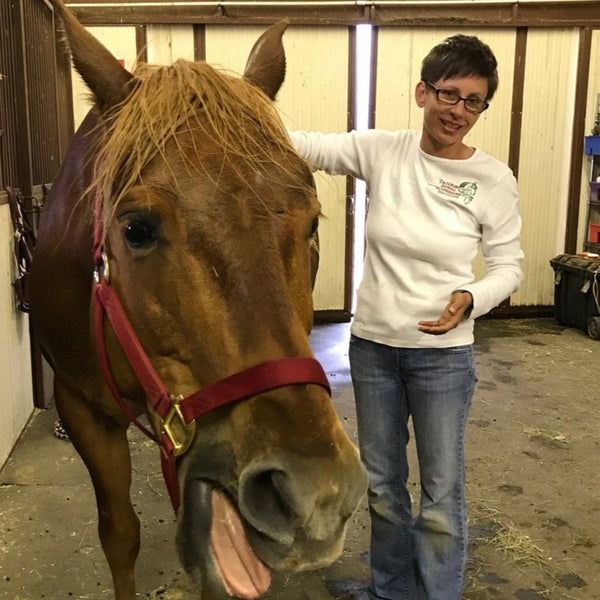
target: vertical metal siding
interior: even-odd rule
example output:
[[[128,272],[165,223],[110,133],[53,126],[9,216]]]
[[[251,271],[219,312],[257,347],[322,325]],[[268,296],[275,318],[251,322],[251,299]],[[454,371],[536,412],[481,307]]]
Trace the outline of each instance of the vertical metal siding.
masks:
[[[465,139],[465,143],[478,148],[506,163],[508,159],[510,136],[510,124],[514,66],[515,29],[414,28],[395,28],[379,28],[379,39],[376,108],[376,127],[386,129],[422,129],[422,111],[416,104],[414,96],[415,89],[420,80],[421,63],[431,48],[452,35],[461,34],[476,36],[489,45],[497,58],[500,84],[489,109],[485,112]],[[474,262],[475,277],[480,278],[484,272],[483,262],[480,255]]]
[[[514,69],[514,47],[515,31],[510,29],[487,29],[395,28],[380,28],[377,85],[377,108],[376,127],[385,129],[422,128],[422,110],[415,104],[414,93],[416,86],[420,80],[421,62],[431,48],[448,37],[459,33],[477,36],[491,47],[498,61],[500,85],[489,110],[484,113],[466,139],[466,143],[479,148],[505,162],[508,160],[509,132],[507,125],[510,121],[513,73]]]
[[[116,58],[124,61],[125,68],[132,70],[135,65],[137,56],[136,35],[136,28],[132,26],[115,26],[111,27],[90,27],[89,30]],[[72,84],[74,129],[77,129],[85,117],[92,104],[90,91],[77,72],[73,68],[71,72]]]
[[[519,184],[521,196],[521,213],[523,220],[523,249],[525,253],[524,269],[525,279],[515,297],[515,303],[525,305],[551,305],[553,301],[553,274],[548,262],[550,258],[562,252],[564,247],[568,194],[570,158],[578,48],[578,31],[571,29],[530,29],[528,33],[519,173]]]
[[[160,64],[170,64],[181,58],[187,60],[194,61],[194,31],[192,25],[148,25],[147,30],[147,54],[149,63]]]
[[[573,113],[574,76],[576,65],[578,29],[529,28],[520,141],[519,181],[523,222],[523,243],[526,256],[524,267],[526,279],[510,304],[524,306],[552,304],[553,299],[551,278],[546,264],[549,258],[563,250],[570,143]],[[414,103],[413,94],[419,75],[420,61],[433,44],[456,32],[477,34],[492,47],[499,61],[500,87],[489,111],[483,116],[466,141],[507,163],[509,154],[512,87],[516,30],[512,28],[451,29],[380,27],[378,40],[376,126],[383,128],[421,127],[421,113]],[[284,40],[288,57],[287,80],[279,96],[279,105],[289,128],[329,131],[344,131],[347,112],[348,64],[347,29],[343,27],[289,27]],[[338,213],[345,200],[344,182],[328,179],[318,184],[327,219],[323,220],[323,262],[315,295],[317,308],[339,308],[338,293],[342,289],[341,258],[344,254],[337,229],[344,222]],[[249,48],[265,27],[206,25],[207,60],[238,72],[243,70]],[[586,120],[586,133],[591,130],[600,83],[600,32],[594,32]],[[583,169],[578,241],[581,248],[587,203],[587,163],[585,159]],[[0,101],[6,102],[6,96],[0,83]],[[2,164],[5,180],[11,165]],[[482,267],[477,262],[476,270],[479,275]],[[174,46],[172,31],[169,46]],[[170,48],[170,58],[176,58]],[[326,247],[332,239],[332,248]]]
[[[266,26],[247,26],[243,25],[231,26],[215,26],[207,25],[205,29],[206,61],[214,67],[224,69],[236,75],[242,75],[244,70],[247,59],[254,43],[265,30]],[[287,41],[288,31],[283,38]]]
[[[347,128],[349,77],[349,30],[346,26],[328,27],[290,27],[284,37],[287,60],[286,80],[278,97],[278,103],[286,125],[290,129],[329,132],[344,132]],[[321,203],[323,216],[319,224],[320,264],[313,296],[315,310],[327,310],[342,311],[345,307],[346,283],[346,177],[315,173],[318,198]]]
[[[552,274],[547,260],[561,252],[564,242],[565,220],[568,192],[570,149],[577,50],[577,31],[573,29],[544,29],[529,29],[528,38],[519,167],[519,184],[523,225],[523,239],[525,279],[520,289],[511,299],[511,305],[549,305],[553,303]],[[381,28],[379,36],[379,52],[377,102],[377,126],[393,128],[408,127],[421,128],[421,115],[413,100],[414,88],[419,79],[420,62],[430,47],[448,35],[459,32],[477,36],[490,45],[497,57],[499,65],[500,86],[489,110],[482,116],[465,141],[507,163],[509,151],[515,36],[515,29],[450,30]],[[600,67],[596,58],[590,76],[590,95],[600,91]],[[482,265],[480,259],[475,264],[477,277],[482,274]],[[595,57],[598,52],[598,33],[595,38]],[[587,105],[596,105],[591,96]]]
[[[285,123],[289,129],[308,130],[328,132],[342,132],[346,130],[348,83],[348,27],[298,27],[289,27],[284,36],[287,64],[286,79],[277,97],[277,103]],[[321,249],[320,266],[313,296],[315,310],[340,310],[344,309],[345,284],[346,184],[345,177],[332,177],[316,173],[317,190],[324,216],[320,224],[320,239]],[[255,41],[264,31],[264,26],[206,26],[206,51],[207,61],[239,74],[243,72],[248,55]]]
[[[278,104],[287,127],[298,129],[342,132],[346,130],[348,78],[348,27],[311,28],[307,27],[289,27],[284,38],[288,66],[285,84],[278,96]],[[344,307],[346,203],[345,178],[317,176],[318,193],[325,217],[321,223],[321,264],[314,294],[315,310],[340,310]],[[219,26],[205,27],[206,60],[211,64],[239,74],[243,72],[249,53],[254,43],[265,30],[264,26]],[[148,58],[150,62],[168,63],[180,57],[193,59],[194,47],[193,29],[186,26],[164,26],[148,25]],[[132,68],[135,61],[135,29],[127,27],[89,27],[90,31],[118,58],[124,59],[126,68]],[[73,72],[74,119],[76,128],[90,108],[89,92],[77,73]]]

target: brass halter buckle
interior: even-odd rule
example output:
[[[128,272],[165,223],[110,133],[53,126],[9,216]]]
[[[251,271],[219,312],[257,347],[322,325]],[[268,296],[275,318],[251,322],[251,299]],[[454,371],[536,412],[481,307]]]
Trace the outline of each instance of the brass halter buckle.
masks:
[[[171,407],[164,420],[162,425],[163,433],[167,435],[173,446],[172,454],[176,457],[185,453],[194,439],[196,424],[195,420],[187,424],[181,412],[180,403],[184,399],[182,395],[172,395],[170,396],[171,402]]]

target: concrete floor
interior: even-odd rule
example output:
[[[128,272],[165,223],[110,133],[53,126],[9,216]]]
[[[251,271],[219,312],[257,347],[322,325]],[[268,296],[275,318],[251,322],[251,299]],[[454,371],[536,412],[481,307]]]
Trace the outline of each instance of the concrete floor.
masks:
[[[600,471],[600,405],[597,401],[600,343],[575,330],[560,327],[551,319],[519,321],[480,321],[476,328],[479,384],[469,422],[467,438],[467,462],[471,525],[471,553],[465,597],[470,600],[563,600],[600,600],[600,495],[597,484]],[[0,600],[69,599],[105,600],[112,597],[110,578],[96,535],[95,503],[88,475],[70,444],[53,436],[54,410],[37,411],[0,474]],[[130,433],[134,474],[132,497],[142,524],[142,548],[136,572],[140,599],[191,600],[196,597],[180,567],[173,548],[175,523],[161,479],[157,448],[134,430]],[[358,596],[368,580],[368,517],[364,503],[349,528],[345,554],[330,568],[296,578],[276,580],[270,598],[290,600],[350,600]],[[349,326],[345,324],[316,326],[310,340],[330,379],[336,408],[350,436],[356,441],[356,427],[347,356]],[[502,545],[499,533],[508,531],[520,541]],[[411,447],[412,473],[417,473],[414,451]],[[411,483],[418,497],[418,484],[411,473]]]

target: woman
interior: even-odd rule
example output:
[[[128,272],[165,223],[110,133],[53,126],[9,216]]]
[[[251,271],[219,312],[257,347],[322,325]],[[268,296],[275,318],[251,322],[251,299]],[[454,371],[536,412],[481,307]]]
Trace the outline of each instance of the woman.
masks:
[[[289,133],[296,148],[313,166],[333,174],[350,175],[367,181],[370,199],[366,230],[367,246],[364,271],[351,330],[350,363],[356,402],[360,452],[369,474],[369,504],[371,520],[371,582],[368,592],[370,600],[460,600],[468,544],[464,466],[464,432],[476,380],[472,348],[474,319],[486,313],[516,290],[522,278],[517,184],[508,166],[462,142],[493,97],[498,85],[497,62],[490,48],[475,37],[456,35],[435,46],[425,58],[414,98],[423,111],[423,130],[349,132],[343,134]],[[420,470],[421,494],[418,515],[413,519],[407,478],[408,417],[412,418]],[[483,278],[475,282],[471,264],[480,247],[487,267]]]

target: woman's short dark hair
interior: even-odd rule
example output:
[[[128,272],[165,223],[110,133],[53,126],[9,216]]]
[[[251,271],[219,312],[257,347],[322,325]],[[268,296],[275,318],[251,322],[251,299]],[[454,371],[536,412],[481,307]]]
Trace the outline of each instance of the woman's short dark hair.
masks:
[[[488,87],[487,100],[491,100],[498,86],[497,61],[491,49],[476,36],[467,36],[459,34],[448,38],[433,48],[424,59],[422,63],[421,80],[431,83],[435,83],[443,79],[458,77],[478,76],[487,79]]]

